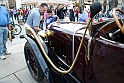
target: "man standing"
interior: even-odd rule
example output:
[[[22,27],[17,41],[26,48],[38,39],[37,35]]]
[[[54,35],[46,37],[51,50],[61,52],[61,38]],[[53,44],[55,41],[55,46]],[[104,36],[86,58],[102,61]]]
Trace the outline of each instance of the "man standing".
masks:
[[[23,20],[22,22],[23,19],[23,16],[24,12],[22,8],[21,9],[20,7],[18,16],[19,18],[19,24],[22,24]]]
[[[109,3],[109,9],[111,10],[116,7],[118,6],[118,0],[110,0]]]
[[[6,44],[8,37],[8,28],[10,31],[10,24],[9,26],[10,20],[9,15],[5,7],[0,6],[0,12],[1,10],[0,15],[1,15],[0,22],[0,39],[1,37],[0,42],[0,59],[4,60],[6,58],[5,55],[9,55],[12,54],[7,52]]]
[[[73,9],[70,9],[70,17],[69,17],[71,22],[74,22],[75,20],[75,11],[73,11],[77,8],[74,6],[73,5]]]
[[[123,0],[121,9],[124,13],[124,0]]]
[[[78,21],[78,13],[79,15],[78,7],[74,10],[75,12],[75,16],[77,19],[77,23]]]
[[[39,28],[40,23],[41,19],[41,15],[45,15],[44,14],[47,10],[48,9],[48,5],[46,3],[42,3],[39,7],[40,8],[35,8],[31,10],[29,14],[26,22],[30,27],[34,29],[36,33],[42,30],[43,29]]]
[[[16,8],[13,8],[13,14],[16,21],[17,14],[17,12]]]
[[[103,5],[102,3],[103,7],[103,13],[107,12],[106,11],[106,8],[107,2],[108,1],[104,0]]]
[[[56,13],[59,18],[60,22],[63,22],[64,20],[64,11],[63,13],[64,6],[63,8],[62,4],[60,4],[57,6]]]

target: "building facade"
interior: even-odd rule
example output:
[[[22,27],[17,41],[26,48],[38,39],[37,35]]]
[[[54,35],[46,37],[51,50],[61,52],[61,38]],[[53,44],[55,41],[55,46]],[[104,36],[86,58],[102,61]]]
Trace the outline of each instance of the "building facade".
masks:
[[[16,7],[16,0],[0,0],[0,4],[5,5],[6,8],[11,8]],[[113,1],[112,0],[81,0],[85,2],[91,1],[91,2],[95,1],[99,1],[101,4],[105,1],[107,2],[106,9],[109,9],[109,1]],[[117,0],[118,2],[118,6],[116,6],[120,8],[122,4],[123,0]],[[75,2],[79,2],[79,0],[69,0]],[[23,0],[22,0],[20,1],[25,1]],[[18,1],[19,0],[17,0],[17,1]]]
[[[15,7],[15,4],[16,0],[0,0],[0,5],[2,5],[6,7],[7,9]]]
[[[10,8],[16,7],[16,0],[8,0],[9,5],[9,9]]]
[[[94,2],[94,1],[97,1],[100,2],[101,4],[103,4],[104,2],[106,2],[105,11],[109,10],[111,5],[113,5],[114,3],[109,4],[109,2],[113,1],[113,2],[116,1],[116,0],[82,0],[83,2]],[[118,2],[117,6],[118,8],[121,8],[122,5],[122,2],[124,2],[124,0],[117,0]],[[70,0],[76,3],[79,3],[80,0]],[[102,5],[103,9],[104,9],[104,6]],[[115,3],[116,4],[116,3]]]

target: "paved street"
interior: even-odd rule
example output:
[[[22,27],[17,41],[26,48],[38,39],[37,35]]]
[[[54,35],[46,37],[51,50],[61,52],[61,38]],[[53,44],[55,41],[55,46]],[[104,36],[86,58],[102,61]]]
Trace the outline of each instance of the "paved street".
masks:
[[[26,41],[25,39],[20,39],[19,36],[23,34],[25,34],[25,29],[23,25],[21,25],[22,29],[22,31],[20,35],[16,35],[12,42],[11,43],[8,39],[7,45],[8,51],[12,53],[11,55],[7,55],[5,60],[0,60],[0,83],[38,83],[40,82],[36,82],[31,75],[27,67],[24,56],[24,45]],[[46,79],[45,79],[40,83],[47,83]],[[69,21],[69,18],[68,17],[63,21],[67,21],[65,22]],[[17,21],[14,22],[17,23]]]
[[[24,45],[26,41],[25,39],[20,39],[18,34],[16,37],[15,35],[15,40],[14,38],[12,42],[8,41],[7,44],[8,51],[12,53],[11,55],[7,55],[5,60],[0,60],[0,83],[39,83],[37,82],[32,78],[31,74],[30,74],[25,61],[24,54]],[[20,35],[25,33],[25,30],[23,25],[21,25],[23,29],[22,33]],[[48,81],[44,80],[40,83],[48,83],[46,82]]]
[[[23,25],[21,25],[22,29],[23,29],[21,34],[20,35],[16,35],[12,42],[11,43],[8,39],[7,43],[7,47],[8,51],[12,53],[11,55],[6,55],[6,59],[5,60],[1,60],[0,58],[0,83],[38,83],[40,82],[36,82],[31,75],[27,67],[24,56],[24,45],[26,41],[25,39],[20,39],[19,36],[23,34],[25,34],[25,30]],[[46,79],[45,79],[40,83],[47,83]],[[64,19],[67,21],[68,20],[69,22],[69,19],[68,18]],[[16,20],[15,23],[17,23]]]

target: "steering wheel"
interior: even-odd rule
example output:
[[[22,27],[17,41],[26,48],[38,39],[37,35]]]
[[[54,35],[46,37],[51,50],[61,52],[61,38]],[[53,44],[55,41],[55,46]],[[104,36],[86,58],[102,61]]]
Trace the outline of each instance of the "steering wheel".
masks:
[[[113,15],[114,19],[117,24],[117,25],[120,29],[123,34],[124,34],[124,12],[118,8],[114,8],[113,11]],[[120,18],[120,22],[119,20]]]

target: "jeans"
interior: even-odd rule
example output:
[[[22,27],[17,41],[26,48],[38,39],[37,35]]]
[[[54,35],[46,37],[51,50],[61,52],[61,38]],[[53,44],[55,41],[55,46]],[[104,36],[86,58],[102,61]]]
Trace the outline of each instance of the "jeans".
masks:
[[[60,22],[64,22],[64,19],[59,19]]]
[[[6,44],[8,37],[8,28],[6,27],[0,27],[0,57],[2,55],[7,51]]]

